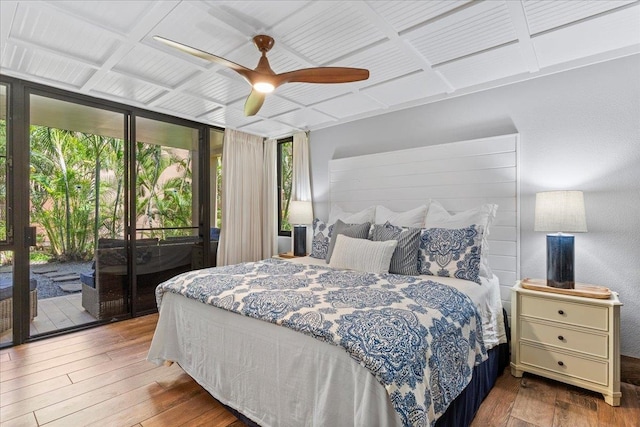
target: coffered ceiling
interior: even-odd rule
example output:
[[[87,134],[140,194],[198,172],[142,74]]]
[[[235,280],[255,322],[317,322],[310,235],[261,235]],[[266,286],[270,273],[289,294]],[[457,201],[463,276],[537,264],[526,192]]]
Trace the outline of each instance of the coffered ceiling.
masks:
[[[7,1],[0,1],[0,70],[3,74],[205,123],[271,137],[287,135],[298,130],[312,130],[515,82],[615,58],[640,53],[640,1],[542,1],[538,0],[438,1]],[[244,117],[243,106],[251,88],[242,78],[230,70],[173,49],[152,39],[157,34],[254,68],[260,56],[252,42],[253,35],[268,34],[275,38],[275,45],[268,55],[272,68],[277,72],[317,66],[346,66],[370,69],[370,79],[355,83],[324,85],[294,83],[277,87],[256,116]]]

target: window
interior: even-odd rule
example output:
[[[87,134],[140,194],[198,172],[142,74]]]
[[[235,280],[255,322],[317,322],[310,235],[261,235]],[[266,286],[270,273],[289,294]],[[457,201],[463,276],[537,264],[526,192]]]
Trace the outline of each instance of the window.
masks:
[[[278,228],[280,236],[291,236],[291,226],[288,221],[289,205],[291,200],[292,186],[293,152],[292,154],[293,141],[293,137],[278,140],[277,150],[277,154],[278,210],[279,214],[278,219]]]

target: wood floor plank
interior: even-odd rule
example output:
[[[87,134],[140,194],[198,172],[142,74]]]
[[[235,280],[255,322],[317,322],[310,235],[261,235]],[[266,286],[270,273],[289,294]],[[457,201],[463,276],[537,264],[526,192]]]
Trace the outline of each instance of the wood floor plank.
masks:
[[[620,407],[612,407],[602,400],[597,401],[598,409],[598,422],[599,426],[608,427],[638,427],[640,418],[640,387],[625,383],[621,383],[621,389],[622,395]]]
[[[207,393],[199,393],[194,397],[171,408],[156,416],[150,418],[141,423],[143,427],[165,427],[182,425],[186,425],[193,419],[214,408],[218,407],[223,408],[220,404]]]
[[[99,347],[124,341],[124,339],[117,336],[113,337],[105,337],[101,339],[82,342],[72,345],[59,346],[46,352],[42,352],[17,359],[2,364],[0,368],[0,372],[4,372],[17,369],[15,368],[39,365],[50,366],[52,361],[59,359],[66,359],[70,356],[76,354],[81,353],[87,350],[91,351],[95,354],[103,353]]]
[[[40,425],[59,419],[79,411],[86,414],[83,410],[89,407],[95,407],[102,402],[117,398],[130,392],[152,385],[153,389],[146,390],[150,393],[160,392],[164,389],[155,381],[160,378],[179,375],[183,372],[178,367],[165,368],[167,369],[156,368],[130,378],[125,378],[118,381],[84,393],[77,394],[57,403],[35,410],[36,417]],[[68,422],[63,424],[67,426],[72,425],[79,425],[74,422]],[[115,408],[121,407],[115,403],[111,407],[111,411]],[[77,384],[84,384],[91,383],[91,381],[87,381]]]
[[[561,400],[556,400],[553,421],[553,427],[597,427],[598,421],[597,411],[587,409],[581,405],[577,405]]]
[[[553,421],[557,389],[550,385],[547,380],[536,376],[525,374],[520,383],[520,389],[513,405],[510,415],[522,420],[538,426],[551,426]]]
[[[2,363],[11,361],[11,358],[9,352],[0,354],[0,362],[2,362]]]
[[[5,379],[1,372],[0,374],[0,389],[3,393],[8,392],[62,375],[91,366],[109,361],[110,359],[105,354],[101,354],[95,356],[59,366],[53,368],[29,374],[21,375],[16,378],[10,379]]]
[[[518,418],[510,416],[507,425],[507,427],[545,427],[543,426],[537,426],[534,424],[529,423]]]
[[[107,425],[114,426],[128,426],[136,424],[160,414],[174,406],[192,398],[196,395],[206,393],[201,387],[187,376],[187,380],[177,384],[168,389],[165,389],[152,399],[148,399],[135,405],[122,409],[119,408],[118,412],[95,422],[90,423],[91,426],[100,427]]]
[[[20,417],[15,418],[6,422],[0,423],[0,427],[38,427],[38,424],[33,413],[32,412],[24,415]]]
[[[214,425],[217,426],[227,426],[236,422],[239,422],[234,415],[224,408],[225,407],[219,406],[221,407],[212,409],[189,421],[189,427],[206,427]]]
[[[62,375],[53,378],[10,391],[0,393],[0,408],[38,395],[44,393],[49,393],[54,392],[59,388],[71,384],[71,381],[67,375]]]
[[[56,427],[85,426],[96,421],[102,425],[116,425],[114,424],[103,423],[103,419],[113,414],[114,407],[120,410],[125,410],[131,406],[134,406],[140,402],[153,398],[162,393],[165,390],[156,383],[152,383],[124,392],[119,393],[111,398],[95,404],[88,403],[85,408],[67,414],[49,422],[42,415],[42,411],[36,411],[36,417],[40,425],[44,425],[47,427]],[[63,412],[55,411],[47,414],[57,416]]]
[[[41,353],[47,353],[60,347],[64,347],[86,342],[92,342],[114,336],[114,332],[105,331],[100,327],[81,331],[75,332],[71,334],[57,336],[38,341],[33,342],[8,349],[11,359],[15,360]]]
[[[471,425],[473,427],[486,427],[484,426],[499,427],[506,426],[509,420],[509,416],[520,387],[520,378],[513,377],[508,367],[499,378],[497,378],[496,383],[486,399],[486,403],[479,408]]]
[[[160,368],[148,362],[140,362],[128,366],[117,372],[111,372],[77,383],[58,389],[55,393],[42,394],[16,403],[5,407],[0,412],[0,422],[14,418],[18,416],[44,408],[92,391],[106,387],[123,379],[127,380],[136,381],[146,374],[152,376],[161,376]],[[155,369],[158,372],[150,374],[146,373]],[[149,378],[144,377],[145,380]]]
[[[109,356],[110,360],[104,363],[94,365],[68,374],[71,381],[75,383],[86,380],[93,377],[101,375],[105,373],[119,370],[126,366],[139,362],[145,361],[148,350],[149,343],[145,342],[146,350],[129,353],[126,356],[122,355],[114,360],[111,356]]]

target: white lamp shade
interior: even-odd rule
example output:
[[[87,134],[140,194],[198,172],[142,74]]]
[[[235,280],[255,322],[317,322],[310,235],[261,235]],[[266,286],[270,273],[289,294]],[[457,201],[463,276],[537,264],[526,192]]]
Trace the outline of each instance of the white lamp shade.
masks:
[[[585,209],[583,191],[550,191],[548,192],[541,192],[536,194],[534,231],[565,232],[587,232]]]
[[[310,224],[313,222],[312,201],[291,201],[289,208],[289,223],[293,225],[303,225]]]

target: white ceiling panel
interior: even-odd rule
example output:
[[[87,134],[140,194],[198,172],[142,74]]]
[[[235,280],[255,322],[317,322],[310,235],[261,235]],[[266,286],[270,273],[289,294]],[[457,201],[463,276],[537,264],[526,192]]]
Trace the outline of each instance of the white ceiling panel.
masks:
[[[335,123],[337,119],[312,109],[304,109],[300,110],[297,110],[277,116],[274,119],[280,122],[288,124],[293,127],[304,129],[309,129],[315,126],[328,123]]]
[[[604,15],[598,19],[592,20],[586,20],[574,25],[564,27],[555,31],[545,33],[532,39],[535,50],[538,56],[541,67],[545,67],[599,54],[616,49],[640,44],[640,4],[636,3],[633,7],[626,8]]]
[[[363,93],[389,106],[396,105],[439,94],[445,93],[447,89],[441,80],[435,79],[429,74],[422,72],[419,72],[363,89]]]
[[[408,74],[419,69],[415,59],[410,57],[403,51],[398,50],[396,46],[390,42],[385,42],[371,48],[330,65],[360,68],[364,68],[370,70],[370,78],[364,81],[353,83],[359,87],[365,87],[397,77]]]
[[[101,27],[94,26],[71,15],[63,14],[56,9],[39,3],[21,2],[16,13],[14,25],[12,25],[9,37],[29,43],[35,47],[39,46],[100,65],[117,47],[118,41],[114,34],[104,31]]]
[[[582,0],[557,0],[553,1],[543,0],[527,0],[523,2],[530,31],[532,35],[568,24],[614,9],[636,2],[634,0],[617,1],[611,0],[604,1]]]
[[[310,2],[306,1],[264,1],[260,2],[252,1],[234,1],[207,1],[206,3],[212,7],[212,15],[221,12],[228,14],[245,25],[252,27],[254,30],[269,29],[306,6]]]
[[[192,96],[185,94],[174,92],[162,98],[162,100],[156,103],[157,107],[173,112],[181,116],[192,116],[201,115],[203,111],[212,111],[221,106],[222,105],[209,101],[208,101],[201,97]]]
[[[149,9],[149,1],[118,1],[114,2],[70,1],[51,0],[46,3],[48,3],[55,7],[58,7],[67,13],[74,14],[79,18],[83,20],[87,20],[104,28],[109,28],[123,34],[127,34],[144,15]]]
[[[118,73],[112,72],[95,85],[93,91],[120,98],[118,101],[121,102],[128,99],[141,104],[149,103],[167,91],[157,86],[140,81]]]
[[[251,87],[243,81],[239,81],[232,79],[222,77],[217,73],[208,72],[196,78],[184,86],[184,91],[195,96],[202,96],[214,101],[225,105],[230,103],[243,97],[247,97],[251,91]]]
[[[230,127],[236,129],[242,126],[244,126],[260,121],[260,118],[255,116],[247,117],[244,116],[241,110],[234,108],[222,108],[206,114],[201,117],[209,120],[212,124],[224,127]]]
[[[41,82],[44,80],[51,82],[53,81],[61,83],[66,88],[80,88],[94,73],[96,69],[77,62],[73,62],[57,56],[39,51],[29,49],[25,47],[16,45],[13,43],[8,43],[3,50],[1,66],[4,68],[16,70],[20,75],[31,76],[36,81]]]
[[[273,134],[283,134],[292,129],[290,125],[285,124],[274,121],[259,121],[246,126],[240,127],[240,130],[250,133],[258,135]]]
[[[158,22],[149,36],[158,35],[219,56],[224,56],[245,44],[249,43],[251,35],[246,35],[223,23],[210,13],[211,7],[204,3],[196,1],[182,1],[165,17]],[[170,52],[183,59],[203,64],[209,64],[205,61],[167,47],[157,41],[148,41],[152,45],[156,45],[160,49]]]
[[[480,84],[487,81],[495,81],[503,78],[529,72],[517,43],[506,46],[445,64],[437,68],[447,79],[451,83],[458,89]]]
[[[450,15],[430,25],[422,27],[407,34],[407,38],[416,49],[421,53],[433,64],[437,64],[495,47],[516,40],[517,36],[506,3],[493,1],[495,2],[481,2],[467,8],[456,14]]]
[[[469,2],[469,0],[456,0],[404,1],[400,2],[392,0],[393,1],[372,1],[368,3],[375,11],[386,19],[394,28],[399,33],[412,28],[418,26],[426,21],[433,19],[446,13]]]
[[[336,84],[314,84],[292,83],[280,87],[276,89],[278,95],[286,98],[296,103],[307,106],[351,92],[353,88],[352,84],[348,83]]]
[[[192,78],[200,72],[195,66],[180,60],[144,45],[140,45],[132,50],[113,67],[113,70],[132,75],[142,80],[148,81],[171,88],[173,88],[185,80]]]
[[[385,34],[381,32],[359,12],[357,8],[349,2],[316,2],[295,15],[294,19],[290,19],[275,27],[283,42],[290,48],[299,52],[305,57],[319,65],[328,63],[338,58],[385,38]]]
[[[381,107],[381,104],[369,97],[361,94],[355,94],[332,99],[315,105],[313,108],[317,110],[336,117],[341,118],[356,114],[360,114],[372,111]]]
[[[278,96],[271,96],[267,97],[263,106],[259,112],[259,116],[267,117],[271,118],[280,114],[298,109],[301,105],[288,101],[288,100]],[[242,105],[244,105],[244,100],[242,100]]]
[[[558,0],[440,0],[418,1],[359,0],[339,1],[256,1],[216,0],[56,1],[0,0],[0,74],[219,126],[239,128],[268,137],[283,137],[301,129],[312,130],[452,97],[626,56],[640,53],[640,1]],[[267,56],[275,73],[320,66],[352,67],[369,69],[370,77],[365,81],[337,84],[288,83],[276,88],[255,116],[244,117],[243,105],[252,88],[238,73],[220,63],[199,58],[152,39],[156,34],[254,69],[260,56],[251,39],[260,33],[274,37],[276,43]]]

